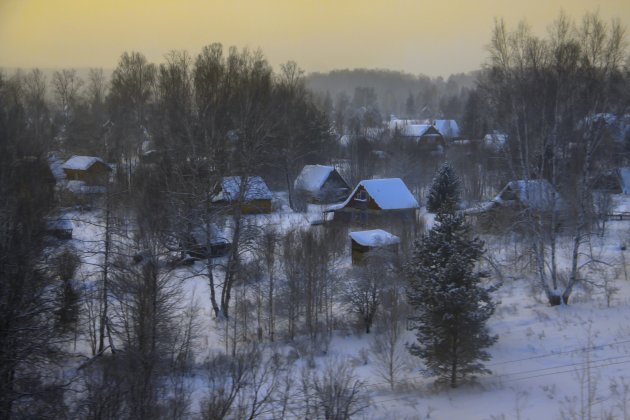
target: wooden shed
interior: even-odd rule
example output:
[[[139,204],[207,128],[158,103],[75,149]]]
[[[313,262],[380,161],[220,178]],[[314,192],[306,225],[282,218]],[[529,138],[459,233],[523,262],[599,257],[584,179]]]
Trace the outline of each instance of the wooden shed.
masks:
[[[234,176],[223,178],[218,188],[211,201],[216,205],[223,205],[231,207],[239,205],[243,214],[252,214],[271,213],[273,195],[264,180],[259,176],[253,176],[249,177],[243,182],[243,177]]]
[[[379,250],[386,250],[390,252],[396,252],[400,241],[398,237],[380,229],[374,229],[376,230],[371,230],[351,232],[349,234],[351,241],[352,264],[356,265],[364,263],[371,252],[376,252]]]
[[[108,178],[112,168],[100,158],[89,156],[78,156],[74,155],[61,166],[64,172],[68,181],[81,181],[88,185],[106,185]]]

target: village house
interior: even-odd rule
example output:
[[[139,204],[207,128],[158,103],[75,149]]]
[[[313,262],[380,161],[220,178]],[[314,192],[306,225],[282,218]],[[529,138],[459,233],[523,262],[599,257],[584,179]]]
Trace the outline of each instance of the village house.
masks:
[[[96,185],[105,185],[107,181],[112,168],[100,158],[89,156],[78,156],[74,155],[61,166],[64,172],[68,181],[80,181],[89,186]]]
[[[367,224],[371,218],[381,219],[386,216],[401,219],[414,220],[416,211],[419,207],[418,202],[402,180],[398,178],[389,178],[387,179],[376,179],[360,181],[348,198],[342,203],[328,207],[324,213],[334,213],[335,220],[350,221],[355,221],[361,224]]]
[[[255,176],[247,177],[246,181],[242,183],[243,177],[233,176],[223,178],[218,189],[213,196],[212,201],[215,205],[220,205],[232,207],[240,204],[240,211],[244,214],[250,214],[271,213],[273,195],[264,180],[259,176]]]
[[[564,214],[568,208],[568,204],[548,181],[544,179],[535,179],[533,180],[523,180],[511,181],[501,190],[497,196],[490,201],[464,211],[465,215],[474,218],[483,226],[487,228],[496,227],[500,228],[509,225],[516,227],[518,223],[523,220],[523,215],[527,212],[534,217],[546,220],[551,220],[551,215],[556,214],[558,224],[564,219]]]
[[[406,125],[397,130],[394,135],[404,139],[407,139],[412,141],[419,146],[426,149],[441,153],[446,149],[446,141],[443,135],[438,130],[436,127],[430,124],[415,124],[411,125]]]
[[[393,235],[386,231],[379,229],[371,230],[350,232],[349,236],[351,240],[351,244],[352,264],[356,265],[365,262],[365,260],[375,253],[396,253],[400,240],[397,236]]]
[[[351,189],[335,168],[331,166],[317,165],[305,165],[301,172],[294,182],[294,188],[295,192],[305,197],[308,202],[315,203],[321,203],[325,204],[338,202],[344,200],[348,195]]]
[[[630,219],[630,167],[622,167],[599,174],[593,181],[593,204],[596,214],[601,218],[621,220],[625,220]]]

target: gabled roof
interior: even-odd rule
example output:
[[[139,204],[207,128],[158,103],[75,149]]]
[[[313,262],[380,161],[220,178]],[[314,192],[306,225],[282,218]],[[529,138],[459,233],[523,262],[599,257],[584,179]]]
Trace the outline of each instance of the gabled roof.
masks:
[[[562,210],[566,207],[566,203],[559,195],[553,186],[546,179],[538,179],[534,180],[519,180],[509,182],[504,188],[492,201],[500,204],[506,202],[513,201],[506,198],[509,192],[514,193],[516,199],[525,206],[533,210],[546,211],[550,211],[555,208],[556,212]]]
[[[75,155],[69,159],[62,165],[62,169],[75,170],[87,170],[96,163],[99,162],[105,165],[108,169],[112,169],[99,157],[85,156],[81,156]]]
[[[396,236],[391,234],[390,233],[380,229],[372,230],[353,232],[349,232],[349,237],[360,245],[373,247],[378,246],[384,246],[396,244],[400,243],[400,239]]]
[[[328,208],[328,211],[338,210],[347,206],[353,198],[360,187],[363,187],[376,203],[382,210],[392,210],[415,209],[419,207],[418,203],[405,184],[400,178],[388,178],[384,179],[376,179],[360,181],[348,198],[342,203]]]
[[[400,135],[407,137],[421,137],[427,133],[432,126],[429,124],[411,124],[409,125],[405,125],[400,128]]]
[[[460,136],[460,130],[456,121],[454,120],[435,120],[434,125],[442,135],[446,136],[451,138]]]
[[[252,176],[247,178],[244,186],[244,201],[261,200],[271,200],[273,195],[264,180],[259,176]],[[221,184],[221,192],[213,198],[213,201],[220,201],[222,200],[233,201],[238,199],[240,195],[242,178],[237,176],[223,178]]]
[[[317,192],[323,185],[331,174],[335,169],[332,166],[316,165],[305,165],[301,172],[296,179],[294,183],[294,188],[304,190],[311,192]]]

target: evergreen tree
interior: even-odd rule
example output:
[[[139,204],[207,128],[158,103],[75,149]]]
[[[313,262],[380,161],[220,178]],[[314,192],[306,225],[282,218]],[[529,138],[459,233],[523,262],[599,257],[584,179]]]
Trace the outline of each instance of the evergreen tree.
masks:
[[[460,186],[460,182],[454,170],[447,161],[445,162],[438,171],[435,176],[432,183],[427,200],[427,210],[436,213],[453,213],[457,210],[459,202]]]
[[[438,213],[435,227],[415,244],[413,255],[407,269],[409,280],[407,291],[409,304],[416,310],[412,319],[418,341],[409,347],[410,353],[423,359],[426,365],[425,374],[437,376],[439,381],[450,382],[451,387],[456,387],[459,380],[476,373],[490,373],[481,362],[489,360],[490,356],[484,349],[490,346],[497,340],[497,336],[490,336],[485,324],[496,308],[490,294],[495,288],[484,288],[480,283],[486,274],[475,271],[475,264],[483,254],[483,243],[477,238],[471,238],[470,229],[461,215]]]

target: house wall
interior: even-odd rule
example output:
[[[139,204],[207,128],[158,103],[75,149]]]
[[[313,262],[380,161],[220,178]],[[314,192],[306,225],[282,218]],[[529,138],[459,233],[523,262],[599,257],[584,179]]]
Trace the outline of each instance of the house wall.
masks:
[[[394,244],[385,246],[377,247],[373,247],[361,245],[352,239],[351,240],[351,247],[352,265],[358,265],[363,264],[371,251],[374,251],[380,249],[396,252],[398,251],[398,245]]]
[[[382,211],[376,202],[367,192],[363,186],[359,186],[359,188],[355,192],[351,199],[343,210],[367,210]],[[367,201],[363,201],[358,199],[362,192],[366,192],[365,193],[367,197]]]
[[[242,214],[267,214],[272,213],[272,200],[253,200],[243,203],[240,207]],[[224,208],[226,212],[232,213],[236,204],[235,202],[220,201],[213,204],[216,206]]]
[[[86,170],[64,169],[64,173],[66,174],[67,180],[76,180],[85,182],[88,185],[105,185],[108,179],[110,170],[108,166],[100,162],[96,162],[91,167]]]
[[[253,200],[245,203],[241,206],[241,210],[243,214],[267,214],[272,213],[272,200]]]

